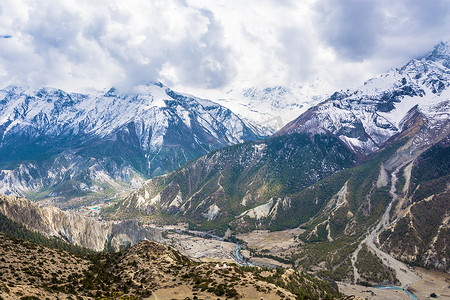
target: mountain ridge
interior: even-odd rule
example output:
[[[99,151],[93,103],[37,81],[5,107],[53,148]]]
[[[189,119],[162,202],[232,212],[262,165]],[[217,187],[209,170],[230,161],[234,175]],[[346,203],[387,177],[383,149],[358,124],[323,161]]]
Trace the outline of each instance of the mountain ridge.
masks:
[[[103,209],[101,216],[117,220],[134,218],[147,223],[170,224],[189,222],[189,228],[223,236],[234,239],[238,233],[251,233],[256,229],[276,231],[291,228],[299,229],[295,239],[296,247],[291,247],[276,258],[292,265],[305,272],[312,272],[324,278],[368,285],[398,284],[405,288],[418,280],[418,276],[404,262],[447,271],[449,258],[447,249],[449,198],[448,156],[450,129],[450,57],[449,43],[442,43],[423,58],[412,60],[403,67],[368,81],[358,89],[336,92],[323,102],[305,112],[274,135],[266,139],[220,148],[189,162],[173,172],[152,178],[131,193]],[[114,157],[115,151],[133,151],[134,140],[139,140],[135,123],[128,123],[126,127],[115,133],[114,138],[86,150],[90,158],[97,152],[108,157],[104,168],[115,168],[124,163]],[[170,104],[173,110],[188,104],[203,106],[200,101],[175,93]],[[274,258],[269,249],[248,249],[251,254]],[[116,91],[110,90],[107,97],[117,97]],[[180,130],[179,138],[186,136],[189,132]],[[227,116],[226,110],[218,111],[223,117]],[[427,211],[434,221],[427,222]]]
[[[116,223],[112,222],[99,222],[93,218],[80,215],[78,211],[63,211],[54,207],[40,207],[27,199],[11,196],[0,195],[0,214],[15,222],[25,225],[28,229],[36,231],[50,237],[55,237],[71,243],[75,245],[98,251],[104,250],[108,244],[110,249],[118,250],[122,247],[135,244],[139,241],[147,238],[156,241],[162,241],[161,232],[155,229],[144,228],[138,222],[131,220]]]
[[[324,135],[317,135],[311,138],[303,134],[298,134],[285,137],[278,137],[256,142],[251,142],[217,150],[189,164],[177,171],[148,181],[113,208],[121,218],[163,213],[166,217],[171,218],[166,213],[187,217],[192,222],[204,220],[208,226],[224,226],[229,223],[235,223],[236,216],[245,217],[254,207],[269,204],[267,214],[277,203],[289,205],[288,196],[305,188],[321,179],[355,163],[357,158],[338,140]]]
[[[118,193],[126,191],[143,183],[145,179],[172,171],[188,161],[221,147],[249,140],[257,140],[263,138],[228,109],[213,102],[178,93],[156,82],[139,88],[138,93],[122,95],[115,88],[94,94],[67,93],[57,89],[43,88],[35,91],[12,87],[0,91],[0,166],[0,193],[13,194],[35,198],[54,197],[56,202],[65,202],[64,198],[93,195],[92,202],[100,198],[107,199]],[[72,207],[75,203],[64,207]]]
[[[449,42],[442,42],[435,47],[433,51],[421,58],[412,60],[399,69],[392,69],[384,75],[366,81],[363,86],[356,89],[336,92],[323,102],[313,107],[278,131],[275,135],[285,135],[293,132],[330,133],[336,136],[356,152],[366,155],[380,149],[387,140],[403,130],[402,126],[408,119],[408,114],[414,107],[427,118],[433,121],[443,123],[434,125],[438,127],[447,126],[450,94],[448,87],[450,83],[450,57]]]

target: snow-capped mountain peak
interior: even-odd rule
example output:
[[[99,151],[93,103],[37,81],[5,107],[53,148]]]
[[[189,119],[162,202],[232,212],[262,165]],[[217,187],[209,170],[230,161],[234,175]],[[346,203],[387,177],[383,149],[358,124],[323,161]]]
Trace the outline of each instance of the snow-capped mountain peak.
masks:
[[[129,174],[137,172],[142,176],[151,176],[163,174],[174,170],[186,162],[221,147],[262,138],[254,130],[228,109],[214,102],[178,93],[159,83],[151,83],[137,88],[135,92],[123,93],[114,88],[89,94],[79,93],[68,93],[59,89],[45,87],[37,90],[27,88],[11,87],[0,90],[0,164],[13,161],[19,163],[16,169],[0,172],[0,187],[0,191],[22,195],[26,195],[15,188],[38,190],[43,187],[43,183],[53,176],[49,173],[60,173],[56,168],[61,168],[61,162],[55,163],[60,156],[68,153],[75,156],[64,160],[78,162],[70,166],[64,165],[64,169],[72,174],[66,178],[73,178],[91,168],[96,171],[88,176],[91,181],[83,181],[83,186],[89,189],[100,169],[109,180],[100,188],[110,187],[114,180],[129,183],[135,177]],[[29,175],[25,173],[39,172],[40,177],[34,187],[27,186]],[[44,166],[38,166],[33,162],[37,160],[46,162]],[[107,166],[98,167],[106,161],[110,161]],[[51,186],[59,182],[46,183]],[[1,179],[7,177],[6,182]]]
[[[214,100],[222,105],[229,108],[250,123],[257,127],[261,134],[269,135],[274,133],[281,128],[287,123],[294,119],[311,107],[326,99],[328,90],[323,85],[322,81],[318,80],[310,84],[300,85],[294,84],[286,86],[276,86],[260,88],[261,87],[236,87],[228,91],[222,96]]]
[[[450,57],[450,41],[444,41],[435,46],[435,47],[426,57],[425,55],[425,59],[435,61],[447,62],[448,64]]]
[[[337,136],[352,149],[363,154],[368,154],[379,149],[389,138],[403,130],[402,125],[413,107],[425,118],[426,126],[430,126],[434,122],[440,122],[439,128],[447,128],[449,118],[450,114],[450,66],[449,43],[443,43],[437,45],[430,53],[419,59],[413,59],[400,69],[392,69],[379,77],[368,80],[360,87],[354,90],[336,92],[325,101],[312,109],[284,127],[278,134],[288,134],[292,132],[331,133]]]

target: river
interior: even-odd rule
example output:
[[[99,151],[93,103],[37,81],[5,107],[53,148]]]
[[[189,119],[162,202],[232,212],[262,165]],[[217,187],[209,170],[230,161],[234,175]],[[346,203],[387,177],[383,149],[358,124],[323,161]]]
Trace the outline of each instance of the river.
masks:
[[[377,286],[379,287],[375,287],[373,288],[380,289],[386,289],[401,290],[408,294],[409,297],[414,300],[420,300],[417,297],[407,290],[399,287],[391,286]]]

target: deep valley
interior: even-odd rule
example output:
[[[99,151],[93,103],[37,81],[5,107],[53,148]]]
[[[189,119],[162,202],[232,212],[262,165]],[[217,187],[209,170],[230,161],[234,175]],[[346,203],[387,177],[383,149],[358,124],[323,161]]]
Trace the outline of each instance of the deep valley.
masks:
[[[140,94],[126,96],[113,89],[95,94],[68,93],[55,89],[29,90],[11,87],[0,91],[0,246],[0,299],[320,299],[402,299],[450,296],[450,44],[442,42],[426,55],[365,83],[359,88],[336,92],[300,115],[270,137],[271,131],[214,102],[176,92],[157,82],[144,86]]]

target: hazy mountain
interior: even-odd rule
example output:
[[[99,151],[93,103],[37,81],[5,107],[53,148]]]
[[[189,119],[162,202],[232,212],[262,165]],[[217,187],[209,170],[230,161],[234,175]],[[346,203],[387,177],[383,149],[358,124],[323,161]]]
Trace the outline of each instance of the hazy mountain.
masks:
[[[286,124],[294,119],[311,107],[319,103],[327,98],[327,90],[323,87],[321,82],[318,80],[310,84],[302,85],[274,86],[262,88],[254,87],[239,87],[237,86],[221,95],[213,98],[218,103],[230,109],[244,119],[255,126],[261,134],[266,135],[273,134],[280,129]]]

